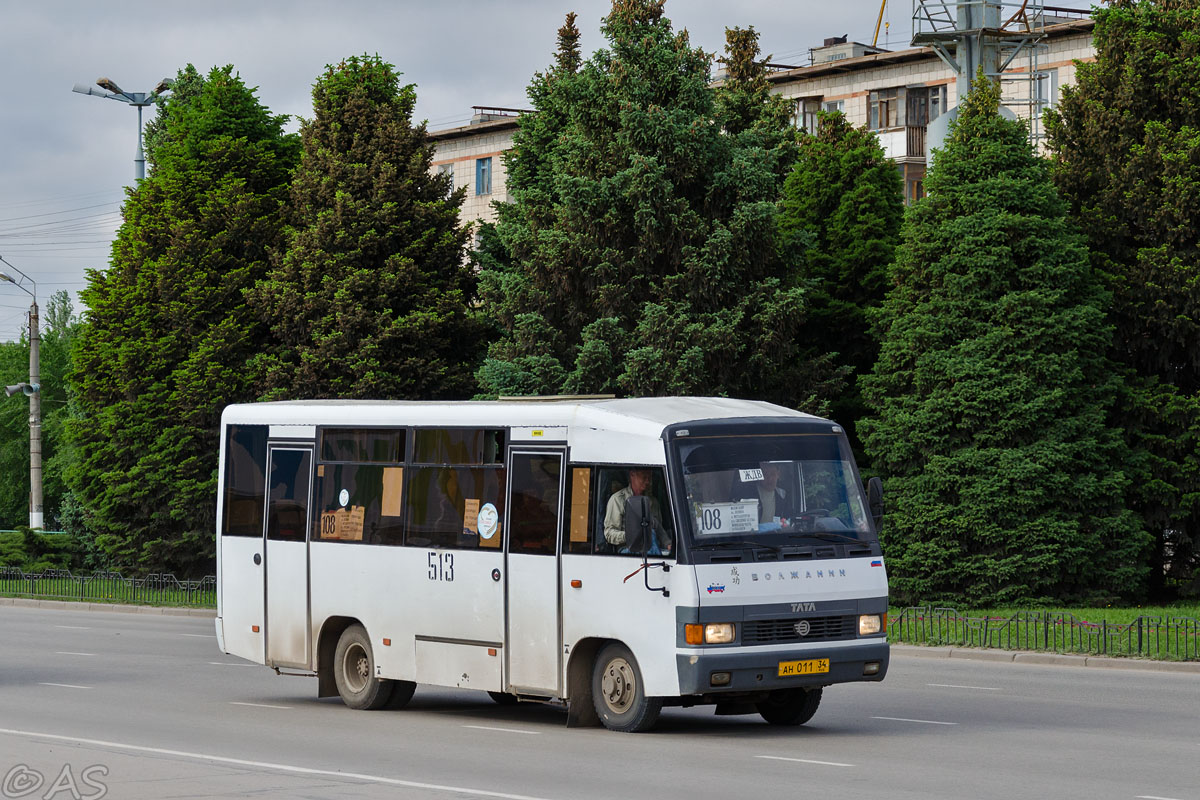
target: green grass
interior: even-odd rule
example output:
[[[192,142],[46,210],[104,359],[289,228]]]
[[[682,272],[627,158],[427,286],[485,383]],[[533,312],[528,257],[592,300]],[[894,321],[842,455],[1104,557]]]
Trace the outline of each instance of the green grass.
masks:
[[[7,597],[99,603],[216,608],[216,590],[210,585],[203,591],[193,590],[190,599],[187,592],[176,588],[151,588],[110,580],[102,580],[85,583],[81,592],[79,583],[65,579],[51,578],[37,579],[31,587],[29,581],[0,578],[0,596]]]

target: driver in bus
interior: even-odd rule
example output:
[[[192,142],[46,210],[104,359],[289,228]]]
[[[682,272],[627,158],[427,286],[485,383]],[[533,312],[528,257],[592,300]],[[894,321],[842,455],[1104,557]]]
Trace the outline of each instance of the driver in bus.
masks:
[[[626,554],[630,552],[626,542],[625,521],[625,510],[628,497],[645,495],[649,497],[654,538],[651,543],[649,555],[661,555],[671,552],[671,540],[663,525],[660,505],[651,492],[653,473],[648,469],[630,469],[629,474],[629,485],[615,492],[608,500],[604,525],[604,534],[607,541],[618,549],[619,553]]]

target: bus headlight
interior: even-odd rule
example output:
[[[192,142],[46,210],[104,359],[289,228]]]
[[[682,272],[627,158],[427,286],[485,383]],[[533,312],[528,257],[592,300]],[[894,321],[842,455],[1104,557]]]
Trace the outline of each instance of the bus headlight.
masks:
[[[877,614],[859,615],[858,631],[859,635],[871,635],[881,633],[883,626],[881,615]]]
[[[705,642],[709,644],[719,644],[730,643],[734,641],[734,625],[731,623],[719,623],[715,624],[706,624],[704,634]]]

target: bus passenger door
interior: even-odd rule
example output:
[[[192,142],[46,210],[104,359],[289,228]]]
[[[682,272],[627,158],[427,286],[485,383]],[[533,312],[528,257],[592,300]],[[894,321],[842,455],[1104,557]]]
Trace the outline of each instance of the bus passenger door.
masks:
[[[512,450],[509,454],[509,493],[506,507],[508,516],[506,548],[506,631],[505,642],[506,690],[518,694],[560,695],[561,643],[558,550],[560,536],[564,453],[560,450]]]
[[[308,668],[310,664],[308,589],[308,533],[313,449],[309,447],[294,445],[271,445],[268,452],[268,467],[265,560],[265,663],[269,666],[284,666]]]

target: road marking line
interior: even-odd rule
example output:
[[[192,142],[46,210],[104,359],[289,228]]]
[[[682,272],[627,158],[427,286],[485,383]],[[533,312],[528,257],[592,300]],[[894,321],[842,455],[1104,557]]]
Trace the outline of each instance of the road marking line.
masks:
[[[231,701],[230,704],[244,706],[258,707],[285,710],[291,710],[292,707],[278,705],[244,702]]]
[[[91,627],[82,626],[60,625],[55,625],[56,628],[70,629],[81,630],[89,630]]]
[[[184,636],[200,638],[215,638],[215,634],[197,634],[183,633],[178,635]]]
[[[900,718],[881,716],[873,716],[872,719],[918,723],[942,725],[957,725],[957,722],[936,721],[905,718]]]
[[[39,682],[39,685],[52,686],[57,687],[79,689],[91,689],[94,687],[88,686],[76,685],[60,683]]]
[[[535,731],[497,727],[474,725],[464,725],[461,727],[476,729],[493,731],[517,733],[531,735],[541,735],[541,731]]]
[[[547,800],[545,798],[494,791],[412,781],[367,774],[318,769],[277,763],[247,760],[201,753],[150,747],[118,742],[10,729],[0,728],[0,734],[6,734],[81,744],[205,761],[304,775],[314,775],[339,779],[350,779],[364,782],[493,798],[501,800]]]
[[[969,686],[965,685],[955,685],[945,684],[929,683],[925,685],[932,687],[964,689],[992,691],[1002,691],[1002,688],[994,687]]]
[[[56,651],[55,655],[56,654],[64,655],[85,656],[93,656],[96,654],[90,653],[77,652],[65,651]]]
[[[1170,798],[1154,796],[1136,796],[1136,800],[1177,800],[1174,798]]]
[[[847,763],[825,761],[808,759],[784,757],[765,755],[758,755],[754,758],[794,762],[842,767],[854,767],[855,765]]]
[[[208,664],[213,665],[229,666],[246,667],[250,667],[263,666],[257,664],[249,663],[227,662],[207,662]]]

